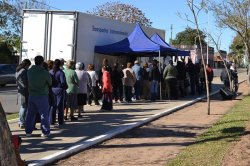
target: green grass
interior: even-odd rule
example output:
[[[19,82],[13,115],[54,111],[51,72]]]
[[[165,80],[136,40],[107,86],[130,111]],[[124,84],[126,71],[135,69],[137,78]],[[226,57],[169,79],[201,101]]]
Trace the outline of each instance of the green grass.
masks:
[[[13,113],[15,114],[11,114],[7,115],[7,120],[15,119],[19,117],[18,113]]]
[[[170,166],[220,166],[222,162],[224,156],[232,145],[233,141],[239,140],[239,139],[244,133],[247,123],[250,119],[250,96],[246,96],[243,100],[239,102],[225,115],[205,133],[199,136],[194,144],[189,146],[172,160],[165,165]]]

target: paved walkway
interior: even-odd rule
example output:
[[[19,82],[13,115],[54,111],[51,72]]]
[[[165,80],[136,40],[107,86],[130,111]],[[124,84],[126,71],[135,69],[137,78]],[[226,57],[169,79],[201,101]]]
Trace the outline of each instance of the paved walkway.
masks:
[[[23,137],[23,143],[20,151],[22,159],[26,160],[31,165],[43,165],[52,162],[56,159],[59,159],[66,156],[105,140],[125,131],[142,125],[147,122],[151,121],[156,118],[166,115],[183,107],[191,104],[201,99],[203,96],[189,96],[184,99],[173,101],[168,101],[166,100],[154,102],[144,101],[133,102],[128,104],[124,103],[114,104],[114,111],[110,112],[99,112],[100,106],[85,106],[86,113],[84,113],[82,118],[75,122],[68,122],[59,129],[52,126],[51,137],[45,138],[40,137],[41,131],[39,130],[33,132],[33,136],[29,138],[25,138],[25,133],[23,129],[18,128],[17,121],[9,122],[10,127],[13,134],[17,134]],[[213,92],[217,91],[222,86],[218,77],[215,77],[213,84]],[[239,73],[239,81],[246,79],[246,73]]]

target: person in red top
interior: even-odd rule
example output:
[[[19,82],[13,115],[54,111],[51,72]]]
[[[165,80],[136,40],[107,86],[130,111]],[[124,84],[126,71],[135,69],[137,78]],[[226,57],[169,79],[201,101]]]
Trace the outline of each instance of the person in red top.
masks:
[[[212,85],[213,77],[214,77],[213,70],[209,64],[207,64],[206,67],[208,82],[209,92],[213,91],[212,90],[211,83]]]
[[[112,91],[111,76],[110,72],[109,72],[107,67],[105,66],[103,66],[102,69],[102,74],[103,72],[102,79],[102,94],[103,92],[102,103],[103,103],[101,109],[101,111],[111,111],[113,110],[112,97]]]

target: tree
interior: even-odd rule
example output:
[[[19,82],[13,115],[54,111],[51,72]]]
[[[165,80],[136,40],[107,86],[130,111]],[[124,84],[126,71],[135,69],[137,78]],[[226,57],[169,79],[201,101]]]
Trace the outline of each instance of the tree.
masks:
[[[0,27],[1,29],[0,34],[3,39],[4,37],[5,42],[9,43],[16,44],[15,47],[19,48],[19,42],[16,41],[20,41],[21,28],[22,10],[25,9],[34,9],[38,8],[42,9],[46,9],[48,8],[46,5],[45,0],[0,0]]]
[[[229,56],[233,61],[239,64],[242,64],[245,51],[244,51],[245,49],[245,47],[244,43],[239,35],[236,35],[233,40],[232,45],[231,43],[230,48],[232,52],[230,52],[231,54],[231,56]],[[248,32],[250,36],[250,29],[249,28]]]
[[[10,47],[9,49],[9,45],[8,47],[7,43],[3,42],[0,42],[0,51],[1,49],[0,54],[0,62],[3,63],[8,63],[9,61],[10,56],[12,56],[12,51]]]
[[[230,46],[230,50],[231,48],[232,52],[237,53],[235,54],[240,55],[244,54],[244,50],[246,49],[243,40],[242,42],[242,38],[237,34],[234,38],[232,44]],[[250,29],[249,27],[248,31],[249,37],[250,35]]]
[[[17,166],[17,162],[15,153],[13,143],[12,145],[11,139],[11,135],[8,123],[6,119],[6,117],[2,106],[0,101],[0,133],[1,131],[0,138],[0,165],[3,166]]]
[[[37,0],[0,0],[0,44],[0,57],[0,61],[3,62],[8,59],[7,55],[11,54],[14,46],[18,48],[20,44],[21,20],[21,13],[23,8],[44,8],[43,0],[35,1]],[[17,165],[14,148],[11,142],[11,135],[7,120],[5,114],[0,102],[0,159],[0,166],[15,166]]]
[[[142,25],[149,27],[153,24],[152,23],[145,15],[142,11],[132,5],[126,4],[124,4],[118,1],[114,1],[116,2],[108,2],[102,5],[100,5],[95,8],[91,11],[87,11],[87,13],[108,18],[116,20],[119,20],[123,22],[132,23],[139,23]]]
[[[250,4],[249,0],[229,0],[223,1],[207,0],[207,5],[209,9],[209,10],[213,12],[215,16],[215,18],[219,26],[222,27],[228,28],[237,33],[241,39],[244,44],[246,53],[249,61],[250,61],[250,36],[248,32],[248,30],[250,27]],[[250,85],[250,75],[248,75],[248,82]]]
[[[199,23],[198,17],[200,12],[203,10],[204,6],[204,0],[202,0],[200,5],[199,6],[194,3],[194,0],[186,0],[188,8],[189,8],[192,14],[193,18],[194,19],[189,19],[188,15],[186,14],[185,13],[186,19],[186,20],[194,24],[196,28],[194,31],[195,36],[192,37],[198,38],[198,43],[200,50],[201,55],[202,55],[203,51],[203,41],[205,36],[203,32],[201,30],[200,32]],[[208,80],[206,66],[203,55],[201,58],[201,62],[203,65],[203,67],[205,75],[205,81],[207,96],[207,110],[209,116],[210,114],[210,96],[208,84]],[[179,15],[181,16],[180,13]],[[196,34],[195,32],[196,30]],[[196,45],[196,42],[195,43]]]
[[[235,36],[231,45],[230,44],[230,48],[233,52],[243,54],[244,52],[245,46],[244,48],[244,43],[242,41],[240,36],[238,35],[236,36]]]
[[[176,35],[176,39],[172,40],[172,44],[175,45],[191,45],[198,44],[197,34],[197,30],[195,29],[193,29],[189,27],[184,30],[185,31],[180,32]],[[199,30],[199,32],[201,35],[201,41],[202,45],[206,45],[207,43],[205,41],[205,37],[206,37],[204,33],[203,32]],[[196,42],[197,40],[197,44]]]

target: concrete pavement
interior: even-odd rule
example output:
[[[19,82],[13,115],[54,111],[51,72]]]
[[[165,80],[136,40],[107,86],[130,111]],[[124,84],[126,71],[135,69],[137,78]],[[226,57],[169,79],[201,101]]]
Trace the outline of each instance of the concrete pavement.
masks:
[[[116,135],[123,132],[142,125],[155,119],[173,112],[198,101],[204,96],[189,96],[184,99],[173,101],[168,101],[166,100],[154,102],[144,101],[140,101],[127,104],[125,103],[114,104],[114,111],[110,112],[99,112],[100,106],[85,106],[86,113],[84,113],[82,118],[75,122],[66,122],[66,124],[59,129],[52,126],[51,137],[45,138],[40,137],[41,131],[39,130],[33,132],[33,136],[26,139],[24,130],[19,128],[16,121],[9,122],[10,127],[13,134],[17,134],[23,137],[23,143],[20,151],[21,153],[22,159],[26,160],[30,165],[42,165],[50,163],[56,160],[77,152],[95,144],[111,138]],[[213,92],[215,93],[222,85],[218,77],[216,77],[213,82]],[[239,78],[240,82],[246,78],[246,73],[239,73]]]

